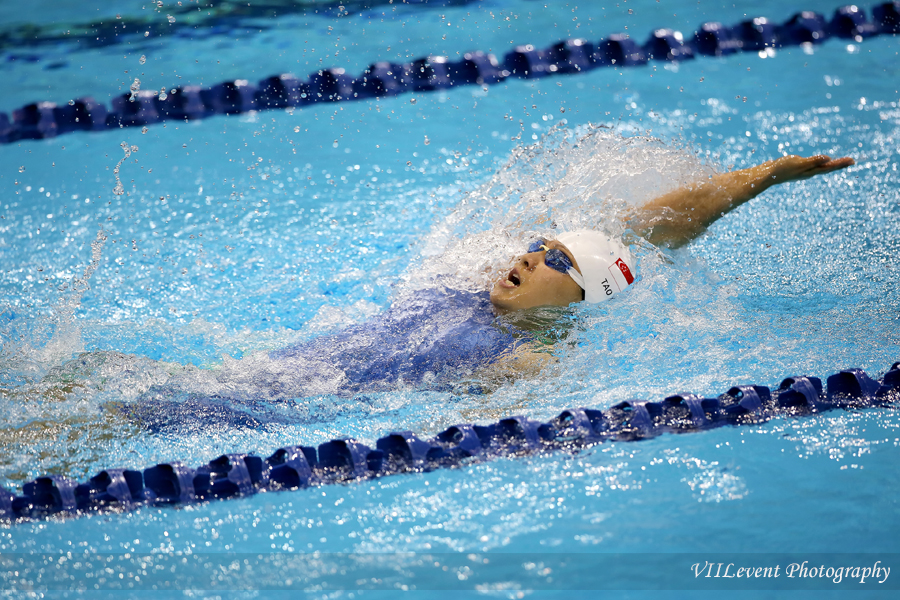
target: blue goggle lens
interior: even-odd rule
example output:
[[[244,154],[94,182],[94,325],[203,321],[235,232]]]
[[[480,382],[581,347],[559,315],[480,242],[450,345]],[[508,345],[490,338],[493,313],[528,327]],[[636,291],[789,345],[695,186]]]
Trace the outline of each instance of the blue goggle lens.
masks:
[[[563,274],[567,274],[569,270],[574,267],[567,255],[560,250],[556,249],[550,249],[545,252],[544,261],[547,266]],[[544,240],[536,240],[529,245],[528,250],[529,253],[540,252],[546,243]]]

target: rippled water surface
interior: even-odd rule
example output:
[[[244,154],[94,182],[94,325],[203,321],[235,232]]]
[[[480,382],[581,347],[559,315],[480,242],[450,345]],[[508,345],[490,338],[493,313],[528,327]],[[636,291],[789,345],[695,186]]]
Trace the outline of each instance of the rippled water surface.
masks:
[[[825,375],[855,366],[880,377],[900,357],[898,134],[897,37],[879,37],[859,43],[833,39],[816,47],[617,69],[382,99],[162,124],[0,145],[0,483],[19,494],[23,483],[48,472],[83,479],[108,466],[138,468],[176,459],[198,466],[226,451],[269,455],[278,446],[352,436],[370,444],[390,431],[409,429],[430,436],[457,422],[486,422],[517,413],[545,421],[571,405],[603,408],[632,397],[654,400],[683,390],[713,396],[738,383],[776,386],[786,375]],[[458,588],[514,597],[523,588],[553,589],[531,563],[545,553],[587,553],[559,576],[575,583],[608,553],[896,552],[898,417],[892,408],[840,412],[630,443],[604,444],[579,453],[505,459],[463,468],[174,509],[144,508],[134,513],[3,525],[0,553],[108,553],[139,571],[142,553],[275,553],[270,571],[232,571],[232,591],[280,578],[279,561],[316,551],[290,585],[324,597],[324,589],[447,589],[441,574],[407,563],[432,555],[448,563]],[[232,393],[253,396],[266,352],[359,323],[427,287],[483,288],[533,236],[586,225],[629,236],[618,218],[626,208],[685,182],[788,153],[850,155],[858,164],[837,174],[772,189],[724,218],[688,247],[672,252],[636,239],[638,284],[608,304],[574,308],[575,326],[553,352],[559,360],[535,376],[492,384],[493,392],[480,395],[410,386],[346,397],[323,387],[292,394],[277,406],[287,421],[257,429],[214,426],[152,434],[114,409],[161,385],[208,391],[225,381]],[[14,84],[0,101],[6,113],[27,102],[122,93],[136,76],[146,90],[292,71],[302,77],[325,62],[355,73],[371,61],[481,49],[501,54],[516,42],[543,45],[570,35],[598,38],[623,28],[640,40],[659,24],[688,30],[704,20],[741,21],[746,11],[729,6],[551,6],[524,1],[439,7],[381,5],[346,16],[301,11],[217,31],[204,21],[194,34],[140,36],[102,47],[54,44],[4,49],[3,75]],[[767,2],[753,8],[778,22],[804,7],[830,13],[835,6]],[[90,589],[103,567],[71,564],[57,569],[75,579],[72,589]],[[463,565],[452,562],[473,553],[486,557],[525,553],[527,559]],[[69,6],[58,19],[74,24],[105,18]],[[3,15],[4,20],[52,26],[43,14]],[[656,568],[662,580],[689,567],[674,560]],[[138,5],[121,8],[125,19],[149,14]],[[139,587],[166,580],[151,570]],[[115,195],[116,165],[124,193]],[[338,587],[329,577],[346,572]]]

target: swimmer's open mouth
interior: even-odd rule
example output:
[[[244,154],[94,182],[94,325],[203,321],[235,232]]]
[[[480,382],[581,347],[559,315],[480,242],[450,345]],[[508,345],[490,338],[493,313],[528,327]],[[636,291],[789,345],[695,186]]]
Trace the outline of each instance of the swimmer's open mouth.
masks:
[[[515,269],[511,271],[506,280],[514,285],[512,286],[518,287],[520,284],[520,279],[518,275]]]

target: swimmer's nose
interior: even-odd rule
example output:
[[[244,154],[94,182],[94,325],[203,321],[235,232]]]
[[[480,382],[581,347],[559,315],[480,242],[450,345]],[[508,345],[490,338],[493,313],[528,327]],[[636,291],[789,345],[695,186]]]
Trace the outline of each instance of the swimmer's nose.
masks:
[[[540,253],[538,252],[536,253],[531,253],[523,255],[520,260],[520,264],[527,270],[532,271],[541,261]]]
[[[521,258],[520,263],[523,269],[528,271],[533,270],[534,266],[534,262],[529,260],[527,254]]]

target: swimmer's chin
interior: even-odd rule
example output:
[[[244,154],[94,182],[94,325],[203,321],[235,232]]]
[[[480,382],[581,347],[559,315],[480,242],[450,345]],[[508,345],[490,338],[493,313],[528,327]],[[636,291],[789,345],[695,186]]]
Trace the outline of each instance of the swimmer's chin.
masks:
[[[511,284],[506,279],[495,283],[492,287],[489,296],[490,301],[495,311],[499,314],[515,311],[520,309],[513,299],[506,297],[510,290],[514,290],[517,286]]]

